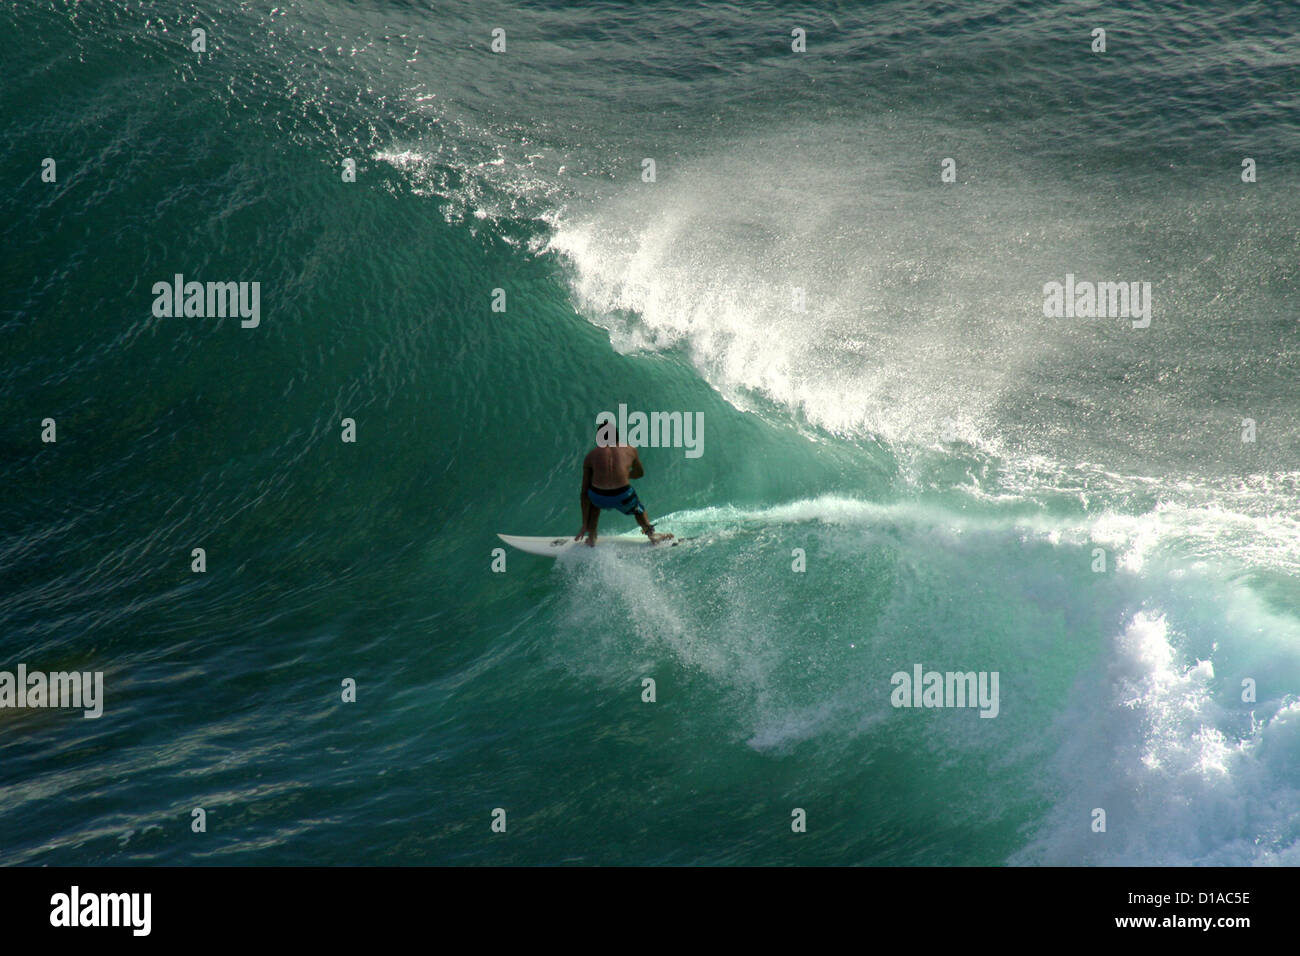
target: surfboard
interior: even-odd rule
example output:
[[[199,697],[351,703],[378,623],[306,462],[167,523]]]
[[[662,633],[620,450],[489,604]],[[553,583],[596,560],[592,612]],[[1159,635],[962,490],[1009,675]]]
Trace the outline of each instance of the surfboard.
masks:
[[[496,535],[505,543],[524,552],[545,557],[554,557],[577,548],[585,551],[590,549],[585,540],[576,542],[572,535],[560,537],[537,537],[508,535],[499,533]],[[610,547],[663,550],[670,547],[674,547],[686,539],[673,538],[652,546],[643,534],[633,535],[598,536],[594,550]]]

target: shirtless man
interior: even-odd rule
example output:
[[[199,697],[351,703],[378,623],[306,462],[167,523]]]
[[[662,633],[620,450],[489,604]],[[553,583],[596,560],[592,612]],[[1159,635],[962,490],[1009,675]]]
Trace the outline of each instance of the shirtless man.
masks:
[[[583,525],[574,540],[579,542],[586,534],[588,546],[596,545],[599,516],[602,509],[612,509],[634,516],[652,545],[673,536],[669,534],[657,534],[629,481],[643,477],[644,470],[637,451],[634,447],[618,443],[618,436],[614,424],[602,422],[597,425],[597,435],[605,428],[609,432],[604,440],[612,436],[613,443],[603,445],[599,442],[584,458],[581,500]]]

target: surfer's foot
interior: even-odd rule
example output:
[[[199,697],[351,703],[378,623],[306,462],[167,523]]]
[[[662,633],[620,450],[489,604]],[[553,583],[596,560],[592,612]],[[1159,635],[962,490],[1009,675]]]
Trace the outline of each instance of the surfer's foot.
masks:
[[[653,545],[665,540],[673,538],[672,533],[654,533],[652,532],[647,535],[651,544]]]
[[[589,547],[594,547],[596,544],[596,533],[589,533],[586,542]]]

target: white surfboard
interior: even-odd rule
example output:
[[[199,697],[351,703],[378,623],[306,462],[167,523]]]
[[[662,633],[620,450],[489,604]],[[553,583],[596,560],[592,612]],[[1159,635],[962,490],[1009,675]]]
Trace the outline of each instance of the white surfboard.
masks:
[[[507,535],[498,533],[498,537],[507,544],[527,553],[549,557],[556,557],[575,548],[589,550],[586,541],[575,541],[572,535],[561,537],[536,537]],[[595,548],[600,549],[610,546],[617,546],[622,548],[661,549],[675,546],[685,539],[671,538],[653,546],[643,534],[634,535],[598,536]]]

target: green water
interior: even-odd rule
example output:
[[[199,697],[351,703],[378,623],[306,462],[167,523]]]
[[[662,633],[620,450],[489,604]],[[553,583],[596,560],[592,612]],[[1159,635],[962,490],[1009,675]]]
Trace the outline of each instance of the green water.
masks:
[[[4,863],[1225,864],[1295,862],[1300,515],[1296,512],[1295,274],[1295,55],[1282,14],[1175,5],[1190,34],[1170,34],[1168,4],[1115,14],[1108,70],[1086,51],[1091,11],[1065,4],[779,7],[344,4],[330,1],[275,6],[7,3],[0,14],[4,156],[4,479],[0,603],[6,667],[104,672],[105,716],[0,708],[0,820]],[[693,540],[666,553],[578,554],[554,561],[498,549],[496,534],[575,534],[581,469],[596,413],[619,406],[703,415],[703,455],[646,447],[638,493],[660,528]],[[1041,287],[1067,274],[1154,284],[1153,325],[1044,319]],[[261,283],[261,321],[154,316],[152,286],[173,277]],[[915,667],[999,674],[999,710],[892,707],[891,676]],[[791,22],[808,23],[810,54],[789,53]],[[941,185],[938,161],[956,155],[959,182]],[[1260,181],[1240,182],[1240,157],[1255,154]],[[632,519],[606,515],[602,533],[633,531]],[[1111,819],[1104,840],[1088,828],[1096,806]],[[494,25],[508,30],[507,54],[488,51]],[[188,49],[193,26],[208,30],[208,52]]]

